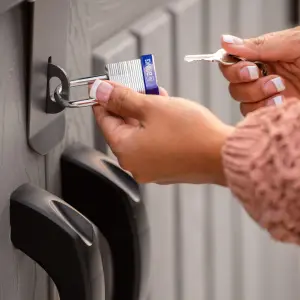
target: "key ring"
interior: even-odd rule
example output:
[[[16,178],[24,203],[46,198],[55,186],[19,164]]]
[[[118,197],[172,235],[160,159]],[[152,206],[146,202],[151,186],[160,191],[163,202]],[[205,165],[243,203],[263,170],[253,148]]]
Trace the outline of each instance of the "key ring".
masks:
[[[224,61],[220,62],[223,63],[225,65],[232,65],[240,61],[248,61],[245,58],[242,58],[234,55],[228,54],[227,56],[235,62],[228,61]],[[263,76],[267,76],[268,74],[267,65],[262,62],[258,61],[249,61],[257,65],[257,66],[261,71]]]
[[[224,50],[221,52],[220,59],[217,61],[225,65],[232,65],[241,61],[247,61],[246,59],[238,56],[227,53],[225,50],[222,49],[219,51]],[[257,66],[261,71],[263,76],[267,76],[268,74],[267,65],[262,62],[258,61],[248,61],[257,65]]]

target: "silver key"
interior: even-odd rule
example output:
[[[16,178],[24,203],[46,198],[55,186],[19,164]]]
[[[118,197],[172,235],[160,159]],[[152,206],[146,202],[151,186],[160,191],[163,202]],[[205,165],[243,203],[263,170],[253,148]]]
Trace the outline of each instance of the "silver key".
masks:
[[[237,63],[237,62],[242,60],[242,59],[236,56],[231,55],[227,53],[224,49],[219,49],[218,51],[212,54],[191,55],[186,55],[184,59],[184,60],[188,62],[201,61],[205,61],[216,62],[221,63],[225,65],[231,65]]]
[[[212,54],[191,55],[185,55],[184,60],[188,62],[201,61],[205,61],[216,62],[220,63],[224,65],[232,65],[241,61],[245,61],[246,59],[230,54],[229,54],[223,49],[219,49],[218,51]],[[264,63],[257,61],[253,61],[258,67],[261,71],[263,76],[268,76],[267,67]]]

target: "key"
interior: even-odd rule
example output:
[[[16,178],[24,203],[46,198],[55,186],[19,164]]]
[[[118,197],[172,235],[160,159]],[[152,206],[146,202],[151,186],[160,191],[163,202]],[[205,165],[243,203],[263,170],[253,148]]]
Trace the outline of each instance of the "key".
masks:
[[[191,55],[185,55],[184,60],[188,62],[201,61],[205,61],[216,62],[220,63],[224,65],[232,65],[239,62],[240,61],[245,61],[246,59],[233,55],[229,54],[223,49],[219,49],[219,50],[212,54]],[[252,62],[255,63],[261,71],[263,76],[268,76],[267,67],[264,63],[257,61]]]
[[[231,65],[236,63],[242,60],[242,59],[236,56],[228,54],[224,49],[219,49],[218,51],[212,54],[192,55],[186,55],[184,59],[184,60],[188,62],[201,61],[205,61],[216,62],[221,63],[225,65]]]

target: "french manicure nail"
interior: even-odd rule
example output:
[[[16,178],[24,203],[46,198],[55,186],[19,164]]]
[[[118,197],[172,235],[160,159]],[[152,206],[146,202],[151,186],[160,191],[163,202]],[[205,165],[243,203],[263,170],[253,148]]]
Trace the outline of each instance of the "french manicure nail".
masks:
[[[280,77],[276,77],[266,83],[264,89],[265,87],[265,92],[270,95],[278,92],[283,92],[281,91],[285,90],[285,86],[281,78]]]
[[[281,92],[281,91],[285,90],[285,86],[281,78],[279,77],[277,77],[271,80],[275,86],[277,91],[277,92]]]
[[[278,106],[282,104],[283,104],[283,97],[280,95],[277,96],[271,99],[268,99],[266,105],[267,103],[267,106],[273,105]]]
[[[230,44],[234,44],[239,45],[243,44],[243,40],[237,37],[230,35],[223,35],[222,37],[223,41]]]
[[[259,78],[259,74],[257,66],[245,66],[247,67],[243,67],[240,72],[241,76],[242,79],[246,81],[250,79],[251,80],[255,80]]]
[[[90,97],[95,99],[96,98],[96,94],[98,86],[102,83],[102,81],[97,79],[98,80],[95,80],[90,89],[89,95]]]
[[[113,86],[108,83],[105,81],[104,81],[97,79],[93,84],[91,87],[89,95],[90,95],[90,97],[98,100],[105,103],[108,102],[110,95],[113,89]]]

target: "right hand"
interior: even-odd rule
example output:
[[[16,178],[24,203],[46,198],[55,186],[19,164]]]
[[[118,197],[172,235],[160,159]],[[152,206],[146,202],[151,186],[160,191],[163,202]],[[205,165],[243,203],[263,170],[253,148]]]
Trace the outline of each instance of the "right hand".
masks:
[[[161,184],[178,183],[203,183],[226,184],[223,169],[221,151],[227,137],[234,129],[224,124],[206,108],[191,101],[179,98],[170,98],[161,89],[161,95],[149,95],[141,94],[127,88],[111,82],[97,80],[91,88],[93,98],[97,98],[100,105],[93,107],[96,120],[108,144],[118,160],[121,167],[130,172],[137,181],[142,183],[153,182]]]
[[[296,97],[300,100],[300,26],[295,28],[263,35],[255,38],[243,39],[228,35],[223,35],[222,40],[222,46],[228,53],[242,57],[252,61],[258,60],[267,64],[269,76],[262,77],[256,65],[248,61],[243,61],[231,66],[220,66],[222,72],[225,78],[230,82],[229,87],[230,94],[233,98],[241,103],[240,108],[243,115],[244,115],[261,107],[269,105],[274,105],[284,102],[287,98]]]

